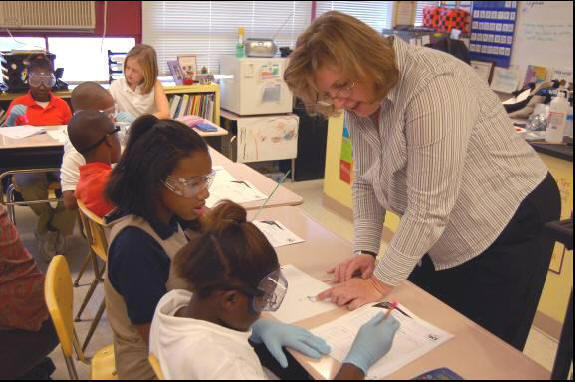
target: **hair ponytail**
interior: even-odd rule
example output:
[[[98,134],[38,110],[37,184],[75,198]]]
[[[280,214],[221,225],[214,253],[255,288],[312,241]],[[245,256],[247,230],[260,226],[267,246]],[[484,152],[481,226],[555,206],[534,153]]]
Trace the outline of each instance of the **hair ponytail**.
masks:
[[[192,240],[178,252],[173,261],[177,276],[186,280],[193,292],[202,297],[206,297],[214,290],[215,286],[228,283],[241,283],[256,288],[258,284],[265,276],[279,268],[279,262],[275,250],[260,230],[253,224],[247,221],[247,212],[243,207],[226,199],[206,214],[202,223],[202,233]]]

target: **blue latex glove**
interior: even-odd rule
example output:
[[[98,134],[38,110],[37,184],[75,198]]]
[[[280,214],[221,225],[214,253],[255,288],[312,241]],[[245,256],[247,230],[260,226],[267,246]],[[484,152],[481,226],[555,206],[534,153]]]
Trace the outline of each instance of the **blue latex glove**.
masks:
[[[14,106],[13,106],[5,122],[5,126],[16,126],[16,122],[18,118],[25,116],[27,112],[27,106],[23,105],[16,105]]]
[[[287,358],[282,349],[285,346],[296,350],[307,356],[318,359],[330,353],[331,349],[327,343],[321,338],[314,335],[305,329],[283,323],[271,319],[263,318],[259,318],[252,326],[252,335],[250,339],[256,343],[264,343],[266,347],[282,367],[286,368],[288,364]]]
[[[116,116],[116,120],[117,122],[121,122],[132,123],[135,119],[134,115],[128,112],[118,112]]]
[[[383,312],[380,312],[369,321],[362,326],[355,338],[351,348],[343,363],[349,363],[358,367],[367,375],[368,369],[387,353],[391,348],[394,336],[399,327],[399,323],[394,317],[390,316],[383,321]]]

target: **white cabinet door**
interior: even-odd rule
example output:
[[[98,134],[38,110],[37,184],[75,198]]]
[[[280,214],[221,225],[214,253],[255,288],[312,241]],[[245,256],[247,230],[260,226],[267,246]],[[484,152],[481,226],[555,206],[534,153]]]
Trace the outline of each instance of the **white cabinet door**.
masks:
[[[290,159],[297,158],[298,131],[299,125],[299,117],[295,115],[287,115],[285,116],[253,117],[254,118],[241,118],[237,120],[237,162],[244,162],[242,163]]]

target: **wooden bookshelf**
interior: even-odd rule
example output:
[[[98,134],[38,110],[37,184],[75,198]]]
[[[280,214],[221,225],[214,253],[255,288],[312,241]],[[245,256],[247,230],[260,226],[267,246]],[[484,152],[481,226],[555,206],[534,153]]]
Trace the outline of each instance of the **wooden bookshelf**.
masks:
[[[219,86],[216,84],[200,85],[202,84],[196,84],[192,85],[172,86],[164,86],[164,90],[169,100],[174,95],[194,94],[205,93],[214,93],[214,107],[213,114],[211,121],[217,125],[219,125],[220,113],[220,93]],[[25,93],[0,93],[0,107],[7,111],[10,102],[16,98],[25,95]],[[59,91],[52,94],[63,99],[69,99],[71,96],[71,91]],[[108,86],[104,85],[102,86],[106,87]]]

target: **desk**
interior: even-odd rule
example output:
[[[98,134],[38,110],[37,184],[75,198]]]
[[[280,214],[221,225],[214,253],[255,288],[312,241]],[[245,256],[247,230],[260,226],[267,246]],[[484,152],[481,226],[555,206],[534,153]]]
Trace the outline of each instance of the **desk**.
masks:
[[[40,168],[55,168],[61,166],[64,151],[62,143],[52,138],[47,134],[41,134],[21,139],[13,139],[0,135],[0,170],[14,170]],[[57,130],[62,127],[49,126],[44,128],[48,130]]]
[[[47,133],[21,139],[11,139],[0,135],[0,171],[40,168],[56,168],[61,167],[63,152],[63,143],[53,139]],[[261,191],[269,195],[273,190],[277,183],[245,165],[233,162],[214,149],[208,146],[214,166],[223,166],[233,177],[250,181]],[[281,186],[269,202],[268,207],[291,205],[298,205],[303,203],[303,198],[286,188]],[[264,201],[255,201],[244,204],[245,209],[257,209],[262,206]],[[60,127],[44,127],[48,129],[58,130]]]
[[[21,139],[13,139],[0,135],[0,170],[14,170],[36,168],[47,168],[60,167],[62,162],[64,144],[54,139],[47,134],[41,134]],[[221,137],[227,135],[227,130],[215,125],[219,131],[210,133],[197,131],[199,130],[194,129],[200,136],[208,138],[211,137]],[[44,126],[43,128],[47,130],[58,130],[62,128],[61,126]]]
[[[233,162],[229,159],[214,149],[210,147],[209,151],[212,161],[212,166],[221,166],[235,178],[249,181],[260,191],[268,195],[273,191],[277,184],[274,180],[268,178],[246,165]],[[299,195],[295,193],[283,186],[280,186],[272,198],[265,207],[294,206],[299,205],[303,203],[303,198]],[[242,204],[247,210],[259,209],[263,204],[265,200],[260,200]]]
[[[391,298],[396,299],[421,318],[455,335],[453,339],[389,376],[390,379],[410,379],[435,368],[448,367],[466,379],[549,379],[550,373],[523,354],[410,282],[405,282],[393,290]],[[314,277],[322,279],[326,277],[325,270],[352,254],[351,244],[323,227],[305,214],[301,209],[294,207],[266,208],[258,218],[276,219],[305,240],[304,243],[281,247],[276,250],[281,264],[292,264]],[[316,361],[294,352],[296,358],[315,379],[333,378],[340,367],[339,362],[329,357]],[[330,321],[345,313],[346,309],[339,309],[300,322],[299,325],[309,329]],[[254,216],[252,211],[247,218]]]

